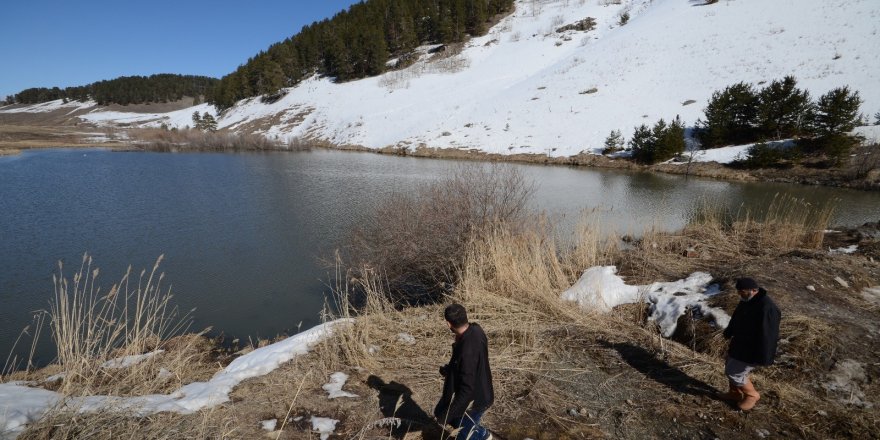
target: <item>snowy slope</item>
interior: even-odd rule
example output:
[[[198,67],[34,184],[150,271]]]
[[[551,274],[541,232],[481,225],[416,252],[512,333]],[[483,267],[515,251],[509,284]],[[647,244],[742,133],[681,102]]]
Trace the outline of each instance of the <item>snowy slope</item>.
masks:
[[[220,116],[219,126],[262,134],[283,139],[297,136],[319,138],[337,144],[354,144],[374,148],[423,145],[431,147],[476,149],[493,153],[537,153],[565,156],[598,149],[611,129],[621,129],[627,137],[634,126],[680,115],[689,126],[697,120],[712,92],[739,81],[758,83],[793,75],[816,97],[837,86],[847,85],[860,92],[865,102],[862,110],[869,115],[880,110],[880,0],[722,0],[712,5],[703,5],[701,0],[622,0],[618,5],[609,0],[518,0],[515,13],[501,21],[486,36],[472,39],[458,56],[440,61],[423,60],[407,69],[338,85],[328,79],[313,77],[288,90],[286,97],[268,106],[255,99],[244,100]],[[163,115],[137,116],[93,112],[83,118],[99,124],[139,121],[145,125],[187,126],[194,108]],[[561,34],[554,29],[588,17],[596,18],[597,28],[589,32],[568,31]],[[624,27],[616,24],[624,10],[632,17]],[[270,128],[252,122],[272,120]]]

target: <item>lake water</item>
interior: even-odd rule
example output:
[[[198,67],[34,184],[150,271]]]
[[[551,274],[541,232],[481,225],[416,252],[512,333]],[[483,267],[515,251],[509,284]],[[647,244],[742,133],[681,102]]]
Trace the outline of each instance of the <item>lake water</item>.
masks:
[[[98,281],[106,289],[119,280],[128,265],[150,269],[158,256],[165,254],[163,286],[171,286],[181,310],[195,309],[195,328],[213,327],[214,332],[244,339],[273,336],[317,324],[331,273],[318,259],[332,255],[347,233],[383,196],[443,177],[459,166],[488,166],[480,163],[406,158],[363,153],[329,152],[213,154],[122,153],[97,150],[42,150],[0,159],[0,356],[4,360],[20,331],[31,321],[31,311],[46,309],[53,294],[52,276],[61,260],[69,277],[79,266],[83,252],[88,252],[102,271]],[[776,193],[786,193],[815,202],[840,199],[834,223],[852,225],[880,219],[880,193],[794,185],[727,182],[663,175],[537,165],[510,165],[518,168],[537,185],[532,207],[547,211],[566,226],[574,223],[584,209],[596,210],[603,225],[620,233],[638,232],[651,223],[667,229],[679,228],[704,198],[734,207],[766,204]],[[38,361],[46,362],[50,354],[44,348]]]

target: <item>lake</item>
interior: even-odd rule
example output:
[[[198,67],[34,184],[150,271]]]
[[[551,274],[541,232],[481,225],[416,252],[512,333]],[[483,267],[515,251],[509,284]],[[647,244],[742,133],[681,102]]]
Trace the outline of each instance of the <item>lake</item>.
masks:
[[[163,254],[164,286],[171,286],[177,306],[186,311],[194,308],[194,330],[212,326],[215,333],[244,339],[273,336],[317,324],[332,271],[320,262],[342,243],[348,232],[386,195],[442,178],[460,166],[489,166],[483,163],[409,158],[365,153],[322,151],[287,153],[144,153],[73,149],[29,150],[17,156],[0,157],[0,354],[4,359],[22,329],[31,322],[32,311],[46,309],[53,294],[52,276],[62,260],[66,277],[78,270],[84,251],[89,253],[100,270],[99,282],[105,291],[118,281],[130,264],[137,274]],[[594,210],[604,227],[623,233],[637,233],[652,224],[668,230],[682,227],[690,214],[706,199],[732,207],[765,205],[779,192],[815,202],[839,199],[834,224],[853,225],[880,219],[880,193],[782,184],[727,182],[677,176],[570,167],[515,164],[537,187],[531,206],[549,213],[566,228],[574,224],[583,210]],[[42,345],[38,362],[52,360],[46,345]]]

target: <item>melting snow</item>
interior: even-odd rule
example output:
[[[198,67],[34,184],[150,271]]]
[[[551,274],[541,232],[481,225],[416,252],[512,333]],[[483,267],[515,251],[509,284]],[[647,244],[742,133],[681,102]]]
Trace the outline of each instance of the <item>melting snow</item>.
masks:
[[[312,429],[320,434],[320,439],[325,440],[334,432],[336,425],[339,421],[331,418],[315,417],[311,417]]]
[[[186,414],[229,401],[229,392],[242,381],[267,374],[297,356],[307,353],[312,345],[329,335],[335,326],[347,324],[352,320],[338,320],[322,324],[278,342],[255,350],[236,359],[207,382],[197,382],[186,385],[171,394],[130,397],[100,396],[74,397],[65,399],[61,394],[43,389],[28,387],[18,382],[0,384],[0,435],[4,438],[14,438],[24,429],[25,425],[38,419],[52,407],[60,404],[83,411],[96,411],[106,409],[123,408],[132,410],[141,415],[167,411]]]
[[[164,352],[162,349],[147,353],[136,355],[131,355],[109,360],[102,364],[102,368],[117,369],[126,368],[140,363],[147,359],[151,358]]]
[[[708,306],[706,299],[720,292],[717,285],[709,285],[712,279],[710,274],[697,271],[685,279],[671,282],[656,282],[650,285],[638,286],[627,285],[621,277],[616,274],[616,266],[598,266],[587,269],[579,280],[570,288],[561,294],[562,299],[575,302],[583,308],[606,312],[619,305],[639,302],[642,298],[651,305],[651,314],[649,318],[658,324],[664,337],[670,337],[675,331],[678,319],[690,308],[702,315],[709,317],[719,328],[726,328],[731,317],[721,309]]]
[[[851,254],[857,251],[858,249],[858,245],[852,245],[850,246],[833,249],[829,249],[829,253],[832,254]]]
[[[277,419],[272,419],[270,420],[265,420],[260,422],[262,429],[263,429],[270,432],[276,431],[275,430],[277,423]]]
[[[347,374],[340,372],[335,372],[330,377],[330,382],[322,386],[323,389],[328,392],[328,398],[331,399],[343,397],[358,397],[360,396],[341,390],[348,378]]]
[[[402,343],[407,345],[411,345],[415,344],[416,341],[414,336],[408,333],[399,333],[397,336],[397,340]]]

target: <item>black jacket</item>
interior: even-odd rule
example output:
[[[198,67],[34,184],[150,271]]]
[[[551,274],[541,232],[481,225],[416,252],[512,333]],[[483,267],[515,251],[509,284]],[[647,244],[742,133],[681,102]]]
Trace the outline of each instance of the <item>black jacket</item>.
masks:
[[[723,333],[725,338],[731,339],[728,353],[730,357],[746,363],[757,365],[771,365],[776,355],[777,344],[779,337],[779,326],[781,318],[781,313],[775,304],[768,296],[766,291],[762,287],[757,294],[749,300],[738,304],[728,326]]]
[[[485,411],[494,402],[494,393],[488,355],[488,343],[486,335],[478,324],[470,323],[468,328],[453,345],[452,355],[448,365],[440,369],[445,375],[442,397],[434,409],[434,416],[441,421],[451,421],[463,417],[465,412],[473,401],[472,409],[479,411]]]

